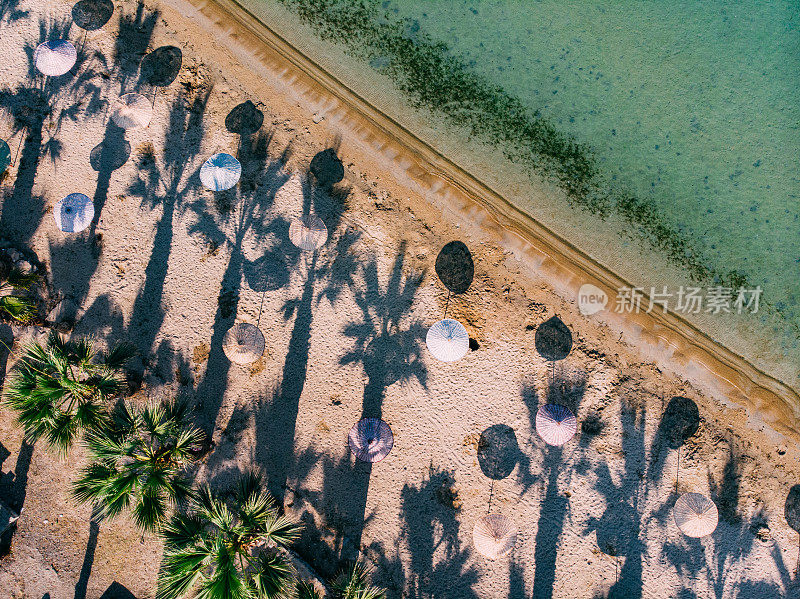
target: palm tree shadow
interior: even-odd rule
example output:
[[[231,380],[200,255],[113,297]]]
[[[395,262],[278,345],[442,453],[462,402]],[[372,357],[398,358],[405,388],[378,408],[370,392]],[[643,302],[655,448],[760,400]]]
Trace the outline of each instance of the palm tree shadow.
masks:
[[[119,82],[120,95],[131,91],[128,86],[137,78],[140,65],[150,43],[156,23],[159,21],[160,13],[158,9],[152,11],[147,8],[142,0],[138,0],[134,14],[121,12],[119,19],[118,30],[115,40],[113,60],[114,69],[110,76]]]
[[[456,510],[441,499],[441,489],[450,488],[454,480],[454,472],[431,468],[427,476],[419,485],[406,484],[401,493],[401,517],[403,525],[401,539],[406,544],[410,557],[402,596],[417,599],[451,596],[467,599],[479,597],[472,587],[478,582],[478,573],[474,566],[468,564],[472,552],[467,548],[462,548],[459,541],[460,522],[456,518]]]
[[[30,14],[28,10],[23,10],[19,9],[19,6],[22,2],[22,0],[0,0],[0,24],[5,22],[12,24],[21,19],[27,18]]]
[[[208,99],[211,93],[211,86],[191,95],[179,94],[170,113],[168,129],[163,144],[165,150],[162,161],[157,160],[155,153],[150,149],[143,151],[138,158],[139,172],[137,178],[128,188],[128,193],[141,198],[143,205],[152,209],[161,208],[161,215],[156,226],[150,258],[145,270],[145,280],[134,302],[127,334],[130,341],[136,345],[144,357],[145,363],[149,361],[154,342],[163,322],[165,314],[162,302],[174,232],[174,218],[188,206],[191,197],[199,187],[199,178],[193,166],[195,157],[199,154],[204,133],[203,121]]]
[[[283,219],[269,219],[277,192],[290,177],[285,168],[287,147],[280,159],[271,159],[268,152],[273,139],[271,133],[262,132],[242,138],[238,154],[243,170],[242,179],[237,190],[228,195],[228,203],[221,206],[218,198],[216,210],[211,211],[204,200],[194,201],[190,207],[197,219],[190,232],[199,232],[220,245],[226,245],[231,253],[222,279],[210,344],[210,352],[204,376],[198,387],[198,397],[203,407],[206,432],[210,434],[216,422],[228,380],[231,363],[225,355],[222,347],[224,336],[232,324],[238,309],[240,290],[248,262],[245,252],[245,243],[251,236],[261,248],[265,241],[278,237],[276,233],[281,227]],[[277,252],[272,246],[266,253]]]
[[[569,501],[559,485],[559,477],[565,469],[564,456],[565,447],[546,445],[544,450],[542,479],[546,479],[544,494],[541,504],[535,541],[534,560],[536,565],[533,586],[533,597],[552,598],[556,571],[557,555],[566,521],[569,516]],[[546,403],[564,405],[576,415],[585,394],[586,386],[586,376],[581,372],[577,376],[568,378],[561,374],[555,375],[548,385]],[[531,429],[536,431],[536,415],[542,403],[532,387],[524,387],[521,395],[528,410]]]

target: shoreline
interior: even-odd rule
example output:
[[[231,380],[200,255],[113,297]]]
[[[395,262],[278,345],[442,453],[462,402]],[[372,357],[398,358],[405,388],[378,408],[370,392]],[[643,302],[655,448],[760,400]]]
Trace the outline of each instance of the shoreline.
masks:
[[[297,99],[323,112],[325,117],[347,131],[365,148],[380,155],[397,181],[418,192],[438,208],[458,219],[477,234],[497,240],[522,262],[529,274],[548,283],[568,302],[574,303],[581,284],[591,283],[604,291],[613,305],[618,288],[632,285],[519,209],[498,193],[430,146],[344,85],[334,76],[312,61],[248,10],[232,0],[168,0],[175,6],[189,4],[208,26],[220,34],[218,38],[268,71]],[[652,360],[669,372],[686,378],[718,399],[746,409],[752,422],[764,421],[779,433],[800,440],[800,396],[793,388],[764,372],[674,313],[628,314],[606,311],[592,317],[621,333],[623,340],[636,346],[644,359]]]

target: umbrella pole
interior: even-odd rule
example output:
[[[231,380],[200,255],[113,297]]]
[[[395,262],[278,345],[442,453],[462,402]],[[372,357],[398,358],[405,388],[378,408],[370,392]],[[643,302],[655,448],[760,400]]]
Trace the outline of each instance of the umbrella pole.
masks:
[[[261,300],[258,317],[256,327],[257,328],[259,327],[261,315],[262,315],[263,305],[266,293],[266,287],[263,293],[262,291],[262,294]]]
[[[17,160],[19,156],[19,154],[24,137],[25,139],[25,134],[21,134],[23,135],[20,135],[20,139],[18,145],[18,147],[15,153],[14,159],[11,164],[13,166],[15,165]]]
[[[451,294],[451,292],[448,288],[448,294],[445,307],[443,319],[446,318],[447,311],[449,306],[449,302]]]
[[[490,486],[490,495],[488,505],[487,514],[491,514],[491,504],[493,496],[493,492],[494,480],[492,480]]]
[[[675,493],[677,496],[678,492],[679,471],[680,469],[680,460],[681,446],[679,446],[678,449],[678,455],[676,471],[676,476]]]
[[[84,33],[81,44],[82,48],[82,50],[85,46],[87,35],[88,30],[84,30]]]

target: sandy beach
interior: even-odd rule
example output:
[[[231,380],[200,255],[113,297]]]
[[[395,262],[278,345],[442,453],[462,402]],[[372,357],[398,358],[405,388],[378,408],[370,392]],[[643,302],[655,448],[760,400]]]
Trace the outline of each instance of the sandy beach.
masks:
[[[0,136],[20,155],[1,187],[0,236],[45,274],[42,313],[72,323],[70,336],[96,338],[102,346],[127,339],[140,350],[131,370],[141,383],[135,399],[186,398],[215,445],[192,477],[225,490],[238,472],[254,468],[264,473],[269,489],[304,529],[296,553],[327,580],[346,559],[363,556],[390,598],[747,598],[798,597],[798,533],[785,518],[787,496],[800,479],[795,391],[753,367],[752,371],[667,323],[581,316],[573,290],[585,281],[610,289],[615,280],[591,278],[560,260],[567,250],[555,246],[549,257],[510,226],[508,216],[456,195],[457,182],[406,160],[398,136],[392,146],[363,124],[356,105],[327,103],[331,89],[311,88],[302,64],[256,42],[234,23],[220,24],[216,5],[185,0],[119,1],[108,24],[86,35],[69,21],[72,2],[25,0],[0,4],[0,31],[9,56],[0,70]],[[77,506],[69,490],[87,456],[80,445],[61,459],[42,444],[26,444],[10,410],[0,407],[0,498],[22,514],[0,560],[0,588],[8,597],[92,598],[153,597],[163,546],[156,535],[141,535],[129,518],[90,524],[90,508]],[[688,491],[704,493],[718,505],[720,521],[714,534],[697,541],[681,535],[671,515],[677,496]],[[347,445],[348,431],[361,416],[382,417],[393,430],[394,446],[386,460],[372,465],[356,462]],[[519,529],[511,556],[490,562],[472,548],[472,526],[490,510],[510,517]],[[31,76],[31,49],[44,40],[68,36],[79,48],[78,64],[70,74],[47,82]],[[466,243],[475,261],[475,277],[467,293],[450,296],[434,271],[439,250],[454,239]],[[446,313],[466,325],[471,351],[458,363],[437,362],[426,348],[425,332]],[[222,349],[223,336],[236,321],[257,324],[267,338],[263,357],[247,368],[230,363]],[[547,446],[535,431],[536,412],[545,402],[567,404],[579,419],[576,437],[562,447]],[[135,90],[154,101],[154,116],[146,129],[123,132],[108,122],[110,101]],[[198,172],[205,159],[217,152],[230,152],[242,161],[242,181],[232,190],[215,194],[201,187]],[[54,225],[52,206],[72,191],[94,199],[95,222],[83,233],[65,235]],[[156,88],[140,82],[140,65],[146,53],[167,46],[179,49],[180,70],[171,84]],[[289,221],[308,210],[322,217],[330,236],[317,253],[302,253],[288,241]],[[663,414],[674,398],[689,398],[698,408],[697,430],[679,450],[670,440],[672,420]],[[572,346],[566,359],[548,362],[537,350],[536,333],[554,318],[564,321]],[[42,337],[46,328],[5,323],[0,334],[14,351],[1,354],[6,373],[25,343]],[[231,114],[247,101],[264,117],[256,132],[237,133]],[[25,110],[39,101],[50,103],[50,115],[30,120]]]

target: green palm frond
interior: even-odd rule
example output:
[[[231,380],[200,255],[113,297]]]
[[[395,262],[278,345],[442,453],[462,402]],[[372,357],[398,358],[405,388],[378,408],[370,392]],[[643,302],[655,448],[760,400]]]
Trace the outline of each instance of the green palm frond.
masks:
[[[91,502],[96,512],[111,519],[130,507],[137,526],[146,531],[154,531],[164,524],[171,506],[184,504],[191,495],[190,484],[184,473],[195,459],[193,451],[203,442],[204,434],[184,420],[169,418],[175,415],[185,415],[187,410],[173,409],[173,403],[156,404],[152,403],[141,407],[126,401],[115,410],[110,420],[96,427],[87,434],[85,440],[92,462],[73,489],[74,496],[81,502]]]
[[[31,343],[23,349],[22,356],[15,366],[5,390],[5,404],[17,412],[17,421],[24,427],[26,437],[31,443],[43,437],[49,445],[61,453],[66,453],[79,436],[86,431],[103,425],[107,417],[107,402],[124,390],[124,380],[119,371],[95,361],[96,353],[91,342],[87,340],[68,341],[52,331],[44,343]]]
[[[295,576],[290,564],[274,549],[264,550],[264,546],[283,547],[296,537],[299,529],[295,524],[279,514],[274,502],[261,485],[261,478],[251,473],[242,477],[235,492],[229,496],[219,495],[206,484],[192,494],[186,513],[178,513],[163,527],[164,556],[158,582],[157,599],[176,599],[192,592],[197,599],[278,599],[294,597]]]
[[[296,573],[290,562],[283,556],[276,552],[264,552],[253,563],[254,570],[250,576],[248,583],[252,590],[253,596],[259,599],[274,599],[290,597],[294,589]]]
[[[322,599],[320,594],[312,584],[306,581],[297,581],[296,594],[296,599]]]
[[[30,299],[12,295],[0,296],[0,311],[4,312],[13,319],[22,323],[28,323],[35,317],[37,312],[35,304]]]
[[[122,343],[114,346],[104,359],[103,364],[110,369],[115,370],[123,368],[129,360],[136,355],[136,347],[129,343]]]
[[[352,563],[341,572],[331,584],[336,599],[385,599],[386,591],[372,585],[370,581],[369,570],[367,566],[362,562],[357,561]]]
[[[9,273],[5,281],[0,285],[0,289],[5,289],[10,288],[27,290],[34,284],[38,277],[35,273],[23,273],[20,269],[14,268]]]

